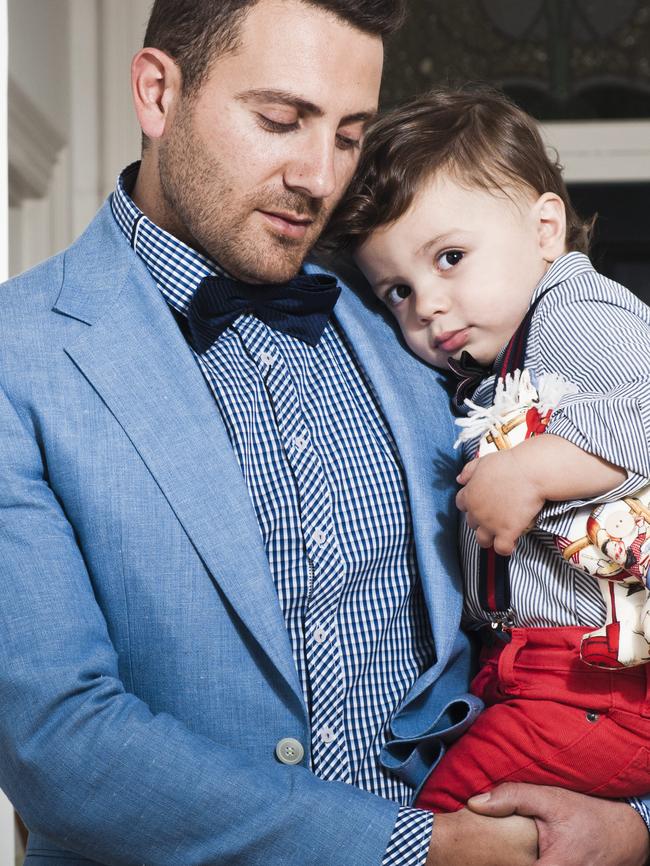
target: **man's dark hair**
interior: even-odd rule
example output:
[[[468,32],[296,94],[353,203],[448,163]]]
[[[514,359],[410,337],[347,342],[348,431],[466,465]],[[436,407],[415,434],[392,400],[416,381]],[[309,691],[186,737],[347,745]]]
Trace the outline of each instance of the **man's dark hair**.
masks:
[[[567,223],[566,242],[569,251],[588,252],[590,235],[594,219],[584,221],[577,214],[571,203],[557,159],[550,156],[533,119],[499,91],[484,85],[461,88],[441,88],[415,98],[381,116],[367,130],[357,171],[348,191],[334,213],[321,241],[324,248],[357,247],[377,228],[394,222],[407,211],[419,189],[440,170],[448,172],[463,185],[491,190],[500,189],[507,194],[528,190],[541,196],[546,191],[558,194],[565,206]]]
[[[198,90],[208,74],[212,61],[219,55],[236,48],[240,28],[246,14],[260,0],[155,0],[144,38],[144,47],[155,47],[167,53],[177,64],[181,70],[183,95],[192,95]],[[384,38],[399,28],[403,20],[406,0],[302,0],[306,5],[316,7],[330,12],[363,32]]]

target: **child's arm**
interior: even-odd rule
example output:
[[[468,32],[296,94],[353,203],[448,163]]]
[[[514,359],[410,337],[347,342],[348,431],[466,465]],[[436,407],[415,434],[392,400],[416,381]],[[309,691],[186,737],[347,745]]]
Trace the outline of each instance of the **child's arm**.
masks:
[[[478,543],[487,547],[498,537],[495,549],[504,555],[512,551],[516,539],[528,528],[546,502],[551,502],[536,523],[553,534],[557,516],[563,513],[565,503],[574,508],[582,500],[599,499],[623,483],[627,497],[648,483],[650,472],[650,332],[646,307],[593,272],[581,276],[579,286],[571,281],[546,296],[537,311],[531,335],[531,356],[541,358],[536,373],[559,372],[578,387],[580,393],[563,398],[559,407],[553,412],[546,433],[521,443],[512,450],[486,456],[469,464],[458,479],[467,486],[458,494],[459,507],[468,512],[470,527],[478,527]]]
[[[494,546],[496,552],[502,555],[510,554],[520,536],[528,529],[547,500],[560,501],[596,498],[619,486],[627,477],[626,471],[590,454],[563,438],[548,433],[527,440],[510,450],[493,453],[472,461],[465,466],[458,478],[463,487],[458,493],[456,501],[459,509],[467,513],[467,521],[470,528],[475,529],[478,542],[482,547]]]

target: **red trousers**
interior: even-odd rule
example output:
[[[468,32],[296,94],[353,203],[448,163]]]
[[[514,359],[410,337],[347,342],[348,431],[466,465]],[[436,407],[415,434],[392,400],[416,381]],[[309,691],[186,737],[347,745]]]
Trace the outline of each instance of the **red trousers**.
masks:
[[[511,642],[483,649],[480,669],[470,689],[485,702],[486,708],[466,734],[452,745],[428,779],[415,802],[418,807],[442,813],[460,809],[470,796],[489,790],[499,782],[514,781],[553,785],[602,797],[626,797],[650,792],[650,705],[648,691],[648,664],[616,671],[590,667],[579,659],[580,637],[592,628],[553,628],[513,629]]]

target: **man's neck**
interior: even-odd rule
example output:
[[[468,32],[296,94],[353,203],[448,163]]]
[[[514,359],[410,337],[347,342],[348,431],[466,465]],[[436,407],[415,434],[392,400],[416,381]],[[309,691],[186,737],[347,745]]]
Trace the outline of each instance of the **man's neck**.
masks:
[[[154,154],[146,150],[143,155],[135,185],[131,193],[131,198],[138,208],[156,225],[189,246],[203,253],[194,239],[167,203],[162,193],[158,164]]]

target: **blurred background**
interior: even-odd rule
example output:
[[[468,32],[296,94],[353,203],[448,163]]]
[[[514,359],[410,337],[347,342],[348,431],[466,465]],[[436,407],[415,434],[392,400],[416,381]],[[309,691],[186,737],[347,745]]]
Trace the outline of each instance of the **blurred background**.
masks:
[[[522,107],[540,121],[547,141],[558,149],[572,198],[582,216],[598,212],[592,257],[597,267],[650,301],[650,51],[650,3],[631,0],[423,0],[412,0],[410,19],[388,53],[383,101],[390,105],[437,83],[490,82],[502,88]]]
[[[595,265],[650,301],[650,2],[599,0],[411,0],[409,23],[388,47],[382,103],[387,106],[436,84],[486,81],[501,87],[539,120],[547,143],[558,150],[575,203],[583,215],[599,212],[593,254]],[[8,0],[8,48],[9,273],[16,274],[69,244],[81,232],[110,191],[120,170],[139,156],[140,137],[130,104],[129,61],[141,43],[151,0]],[[14,842],[0,837],[0,866],[22,861],[20,833]]]
[[[593,251],[596,265],[650,300],[650,25],[650,2],[598,0],[411,0],[408,24],[388,47],[382,103],[387,106],[440,82],[488,81],[501,87],[541,122],[546,140],[558,150],[576,204],[582,215],[599,214]],[[139,155],[139,133],[130,107],[129,60],[140,45],[151,0],[8,0],[9,30],[9,269],[13,275],[65,246],[80,233],[113,185],[119,170]]]

